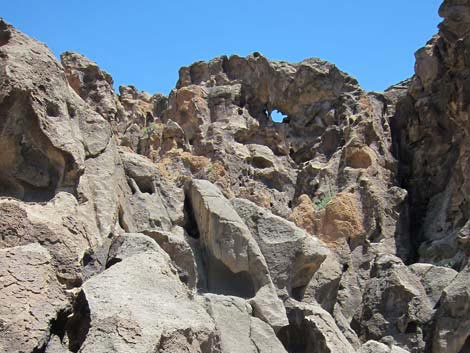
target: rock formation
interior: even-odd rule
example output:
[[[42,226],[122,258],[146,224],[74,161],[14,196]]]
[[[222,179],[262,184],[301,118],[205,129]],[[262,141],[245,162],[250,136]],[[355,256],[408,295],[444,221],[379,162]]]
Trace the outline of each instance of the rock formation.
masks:
[[[441,7],[439,32],[416,55],[415,75],[381,93],[363,91],[355,79],[321,59],[308,59],[298,63],[271,61],[256,52],[246,57],[226,56],[180,68],[178,83],[168,96],[145,93],[126,85],[115,94],[112,77],[83,55],[66,51],[58,63],[48,48],[0,19],[0,300],[0,351],[11,353],[87,353],[92,352],[193,353],[304,353],[353,352],[470,353],[470,148],[470,83],[470,0],[445,0]],[[281,123],[271,120],[274,110],[286,116]]]

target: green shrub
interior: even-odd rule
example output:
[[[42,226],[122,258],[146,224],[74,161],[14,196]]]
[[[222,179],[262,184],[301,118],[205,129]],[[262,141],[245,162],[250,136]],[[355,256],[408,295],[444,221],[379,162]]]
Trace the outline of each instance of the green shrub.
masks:
[[[336,191],[332,189],[330,184],[328,184],[328,189],[325,193],[320,196],[314,198],[313,201],[314,206],[316,210],[321,210],[325,208],[326,206],[336,194]]]

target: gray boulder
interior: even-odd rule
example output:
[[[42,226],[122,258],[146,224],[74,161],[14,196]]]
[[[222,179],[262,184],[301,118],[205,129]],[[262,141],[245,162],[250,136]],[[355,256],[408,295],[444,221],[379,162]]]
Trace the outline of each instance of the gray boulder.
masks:
[[[287,291],[290,295],[301,296],[305,287],[330,252],[316,237],[307,233],[290,222],[247,200],[241,199],[233,199],[232,205],[248,227],[259,246],[266,260],[271,277],[278,289]]]
[[[276,329],[287,325],[287,318],[281,301],[277,296],[273,283],[269,275],[269,270],[264,257],[258,245],[247,227],[226,198],[222,194],[216,186],[205,180],[192,180],[188,188],[188,195],[190,199],[192,209],[199,233],[201,246],[206,256],[205,260],[207,277],[207,287],[209,292],[250,298],[255,310],[255,315],[262,319]]]
[[[440,301],[440,305],[435,318],[435,327],[432,344],[432,353],[454,353],[467,352],[470,347],[470,289],[469,285],[470,281],[470,265],[467,265],[443,291]]]
[[[60,310],[65,309],[67,305],[65,294],[55,275],[55,271],[52,265],[53,259],[47,250],[38,244],[29,244],[29,245],[10,248],[0,250],[0,300],[2,304],[0,308],[0,352],[31,352],[42,349],[47,343],[49,338],[51,323],[57,316]]]
[[[85,300],[89,308],[90,322],[89,330],[80,349],[80,353],[113,352],[134,352],[167,351],[174,340],[185,342],[179,349],[172,352],[184,352],[191,341],[194,352],[215,352],[217,339],[213,321],[201,305],[192,299],[192,294],[179,279],[175,268],[171,265],[171,261],[167,254],[158,247],[126,258],[86,282],[82,288]]]

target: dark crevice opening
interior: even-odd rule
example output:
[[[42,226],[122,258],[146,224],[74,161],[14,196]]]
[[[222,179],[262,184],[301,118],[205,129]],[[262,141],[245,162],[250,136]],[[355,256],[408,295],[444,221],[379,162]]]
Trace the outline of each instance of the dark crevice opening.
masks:
[[[277,336],[283,345],[287,352],[292,353],[305,353],[310,352],[308,349],[308,339],[309,335],[308,331],[301,321],[298,322],[289,315],[289,325],[282,328],[278,331]]]
[[[66,326],[69,314],[70,314],[70,310],[64,309],[57,313],[57,317],[52,320],[51,321],[51,326],[50,331],[51,335],[55,335],[59,337],[62,342],[66,334]]]
[[[298,287],[292,288],[291,293],[292,298],[293,298],[298,301],[302,301],[304,297],[305,291],[307,286],[305,284],[304,286],[300,286]]]
[[[219,260],[210,255],[206,255],[205,258],[207,281],[207,291],[211,293],[225,295],[230,295],[248,299],[254,297],[256,293],[253,281],[251,276],[248,272],[244,271],[237,273],[232,272],[228,267]]]
[[[47,342],[45,343],[39,347],[35,347],[31,353],[45,353],[45,351],[47,347]]]
[[[118,258],[113,258],[109,260],[108,260],[105,266],[105,269],[107,269],[116,264],[122,261],[122,259]]]
[[[184,204],[184,211],[185,219],[184,228],[189,236],[195,239],[199,239],[200,235],[195,217],[190,198],[188,195],[185,195]]]
[[[74,353],[78,352],[86,338],[87,335],[90,328],[91,321],[90,312],[89,306],[85,295],[82,290],[77,297],[73,305],[73,314],[67,321],[65,328],[69,341],[69,350]]]
[[[11,32],[5,22],[4,22],[0,20],[0,46],[2,46],[8,43],[11,38],[12,35]]]

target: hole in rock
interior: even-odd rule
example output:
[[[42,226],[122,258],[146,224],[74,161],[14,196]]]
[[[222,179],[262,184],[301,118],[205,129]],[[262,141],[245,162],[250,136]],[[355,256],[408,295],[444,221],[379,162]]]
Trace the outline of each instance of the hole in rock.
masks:
[[[244,271],[238,273],[234,273],[225,265],[221,261],[211,257],[208,258],[206,263],[208,292],[217,294],[238,296],[244,298],[251,298],[255,296],[256,292],[250,274]]]
[[[308,339],[309,333],[305,326],[300,323],[293,323],[291,322],[288,326],[281,328],[277,334],[278,337],[281,342],[286,350],[290,353],[301,353],[314,352],[308,349]]]
[[[108,261],[107,262],[105,266],[106,270],[107,269],[116,264],[122,261],[122,259],[118,258],[113,258]]]
[[[91,321],[90,315],[90,311],[88,303],[85,296],[84,292],[82,290],[77,297],[73,305],[73,314],[67,321],[65,326],[65,330],[69,339],[69,350],[74,353],[78,352],[82,345],[85,340],[89,330]]]
[[[7,29],[6,25],[1,25],[0,23],[0,46],[6,45],[9,41],[11,38],[11,31]]]
[[[46,103],[46,112],[47,116],[52,117],[58,117],[60,114],[60,107],[55,103],[48,101]]]
[[[153,194],[155,192],[153,184],[153,180],[152,180],[149,178],[135,178],[135,181],[140,191],[143,193]]]
[[[70,188],[73,194],[75,190],[77,177],[74,171],[73,160],[70,156],[55,148],[40,128],[38,118],[31,105],[31,100],[27,93],[19,92],[13,92],[10,96],[6,97],[0,105],[0,116],[4,117],[0,122],[0,130],[4,132],[0,138],[0,148],[2,152],[0,158],[0,196],[14,197],[25,201],[44,202],[53,198],[58,187],[64,190]]]
[[[417,333],[418,331],[418,323],[416,322],[409,322],[407,325],[406,330],[405,328],[405,333],[409,334],[412,333]]]
[[[288,119],[287,115],[286,115],[278,110],[276,109],[271,112],[271,117],[272,121],[278,123],[282,123],[287,122],[284,120]]]
[[[265,158],[257,156],[255,156],[251,158],[251,163],[255,168],[262,169],[269,168],[273,166],[272,162],[269,160],[268,160]]]
[[[68,114],[72,119],[76,117],[76,111],[73,105],[69,102],[68,101],[66,105]]]
[[[298,301],[302,301],[303,300],[306,287],[307,286],[301,286],[293,288],[292,287],[291,293],[292,297],[296,300]]]
[[[35,347],[31,353],[45,353],[45,351],[47,347],[47,342],[45,343],[41,346],[37,347]]]
[[[94,260],[95,259],[93,257],[94,253],[92,249],[88,249],[84,254],[82,258],[82,266],[86,266]]]
[[[199,239],[200,237],[199,231],[197,225],[197,224],[189,197],[186,194],[184,202],[184,207],[185,221],[184,228],[189,236],[195,239]]]
[[[55,335],[59,337],[61,341],[64,339],[66,332],[66,326],[68,318],[68,315],[71,313],[67,310],[61,310],[53,320],[51,320],[51,326],[50,331],[51,335]]]

